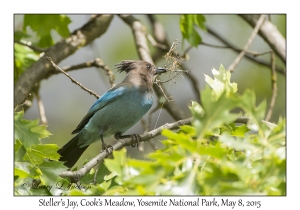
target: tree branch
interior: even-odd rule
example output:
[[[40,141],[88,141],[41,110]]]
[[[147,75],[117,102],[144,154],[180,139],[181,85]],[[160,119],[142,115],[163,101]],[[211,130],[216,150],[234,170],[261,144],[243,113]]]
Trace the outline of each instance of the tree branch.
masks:
[[[104,34],[108,28],[113,17],[113,15],[94,15],[84,26],[79,29],[74,31],[69,37],[58,42],[53,46],[48,49],[45,53],[45,55],[51,57],[54,62],[58,63],[75,52],[79,49],[89,44],[94,40]],[[31,91],[35,83],[39,83],[41,80],[46,78],[53,74],[55,68],[50,65],[47,60],[42,57],[25,71],[19,78],[14,87],[14,106],[20,105],[24,102]],[[18,106],[19,110],[22,106]]]
[[[71,178],[71,180],[77,181],[87,173],[95,166],[99,163],[103,162],[105,158],[109,156],[111,153],[111,151],[107,152],[106,150],[102,150],[97,156],[92,159],[78,170],[76,171],[65,171],[59,174],[60,177],[65,178]],[[172,123],[167,123],[164,125],[158,128],[146,133],[141,135],[140,142],[144,142],[149,140],[159,135],[163,129],[167,129],[174,130],[179,129],[180,126],[185,125],[190,125],[192,121],[192,117],[190,118],[185,119]],[[126,138],[118,140],[113,146],[112,144],[113,150],[119,150],[126,146],[130,146],[134,142],[133,138]],[[247,123],[249,119],[246,117],[240,117],[234,122],[239,123]]]
[[[63,71],[66,72],[79,69],[92,67],[101,68],[107,73],[105,74],[109,77],[109,81],[112,88],[113,87],[115,86],[114,80],[115,82],[115,77],[111,69],[106,65],[104,63],[100,58],[95,58],[95,59],[90,61],[75,65],[67,67],[62,68]],[[52,73],[55,74],[61,73],[61,71],[56,71]]]
[[[98,94],[93,91],[88,89],[88,88],[85,87],[80,83],[74,79],[68,74],[53,62],[51,58],[48,56],[46,56],[46,59],[51,63],[53,67],[59,71],[64,74],[74,83],[90,94],[95,96],[97,100],[100,96]]]
[[[271,61],[272,65],[271,72],[271,77],[272,91],[272,95],[268,112],[266,116],[265,121],[269,121],[271,118],[272,114],[276,99],[277,95],[277,78],[275,68],[275,55],[273,51],[271,53]]]
[[[39,94],[39,92],[36,93],[36,94],[38,106],[39,111],[40,115],[41,123],[42,125],[46,125],[48,124],[46,116],[45,109],[43,103]]]
[[[144,60],[150,63],[154,63],[150,54],[150,51],[147,44],[146,32],[146,28],[142,25],[140,21],[130,15],[119,15],[122,20],[131,27],[134,37],[136,46],[139,56],[141,60]],[[176,120],[184,119],[185,118],[184,114],[175,103],[166,103],[164,107],[172,117]],[[158,98],[163,97],[164,97],[163,94],[158,86],[154,85],[153,87],[156,94],[157,94]],[[164,93],[166,93],[166,91],[163,85],[161,85],[161,88]],[[165,94],[168,95],[170,94]]]
[[[218,39],[223,43],[229,47],[231,49],[238,53],[242,51],[241,49],[240,49],[236,46],[224,38],[219,34],[211,28],[209,27],[207,27],[207,32],[209,33]],[[246,54],[245,57],[246,58],[261,65],[265,66],[270,68],[272,64],[260,59],[255,58],[252,56]],[[285,69],[279,68],[281,67],[276,66],[275,68],[277,72],[282,74],[285,75],[286,75]]]
[[[265,40],[284,63],[286,63],[286,40],[278,30],[276,26],[269,21],[265,20],[262,25],[258,33]],[[253,27],[257,24],[259,17],[259,15],[249,15],[241,14],[243,15],[238,15],[241,17]]]
[[[255,26],[255,27],[248,40],[243,49],[237,57],[233,62],[228,68],[229,71],[232,72],[234,71],[237,65],[241,60],[244,56],[247,50],[251,44],[253,40],[260,28],[263,23],[264,19],[265,19],[265,15],[261,15]]]

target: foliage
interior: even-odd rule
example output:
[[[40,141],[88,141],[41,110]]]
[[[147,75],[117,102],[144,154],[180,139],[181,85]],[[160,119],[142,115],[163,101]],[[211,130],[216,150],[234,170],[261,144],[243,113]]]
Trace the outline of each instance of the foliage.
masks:
[[[207,87],[202,93],[203,108],[194,101],[190,107],[194,118],[192,126],[183,125],[178,133],[166,129],[161,134],[168,138],[162,142],[165,147],[148,155],[149,161],[136,160],[127,158],[125,149],[114,152],[114,159],[105,159],[105,165],[111,173],[103,183],[108,184],[109,179],[113,184],[102,194],[107,195],[117,194],[130,195],[239,195],[243,194],[262,195],[286,195],[286,183],[285,128],[285,120],[280,119],[277,125],[262,121],[267,104],[263,101],[256,107],[254,93],[248,90],[242,95],[237,95],[237,84],[230,82],[230,73],[221,66],[219,70],[213,70],[214,80],[205,75],[206,79],[211,88]],[[233,122],[239,116],[230,112],[237,107],[242,108],[251,121],[246,125],[238,125]]]
[[[195,27],[196,26],[197,26],[203,30],[206,31],[205,21],[205,17],[203,15],[197,14],[186,14],[180,16],[180,30],[184,39],[186,39],[189,43],[191,45],[195,47],[196,47],[200,44],[202,40],[201,37],[197,31]]]
[[[38,56],[33,50],[28,47],[15,43],[14,46],[14,81],[16,81],[21,74],[36,61],[37,61],[39,57]]]
[[[52,46],[54,42],[50,32],[53,30],[57,32],[61,37],[66,37],[70,34],[68,26],[71,22],[70,18],[65,15],[60,15],[54,14],[50,15],[40,14],[32,14],[28,15],[24,15],[23,31],[14,31],[14,40],[18,41],[22,43],[26,43],[25,39],[33,39],[33,45],[44,48]],[[21,44],[15,43],[14,46],[14,81],[17,81],[18,77],[28,68],[35,62],[39,59],[38,53],[28,47]],[[30,33],[29,27],[34,33]]]
[[[23,120],[23,112],[15,113],[15,195],[54,195],[62,193],[66,195],[241,195],[245,194],[258,195],[286,195],[285,119],[279,119],[277,125],[264,121],[266,102],[262,101],[257,107],[255,94],[248,89],[241,95],[237,93],[237,84],[230,82],[230,73],[221,66],[218,71],[213,69],[214,78],[205,75],[205,79],[208,85],[201,93],[203,107],[193,101],[190,109],[193,116],[193,122],[191,126],[187,125],[181,126],[178,132],[163,130],[162,135],[166,137],[162,142],[164,148],[148,154],[148,160],[139,160],[128,158],[125,148],[113,152],[113,159],[105,159],[96,176],[97,184],[92,185],[95,171],[92,170],[81,179],[81,187],[63,189],[56,187],[64,182],[66,187],[71,185],[66,181],[56,175],[60,172],[67,169],[58,160],[57,145],[40,144],[40,138],[44,138],[50,135],[44,126],[39,126],[37,121]],[[242,109],[249,121],[246,125],[234,123],[238,116],[231,111],[238,108]],[[31,180],[41,180],[39,187],[35,187]],[[28,183],[30,187],[25,188],[22,183]],[[41,186],[53,186],[50,190]],[[52,161],[45,160],[46,157]]]
[[[71,21],[69,17],[65,15],[45,14],[31,14],[29,15],[24,15],[24,19],[23,32],[26,32],[28,27],[29,27],[35,32],[38,39],[38,42],[35,44],[40,47],[48,47],[54,44],[54,42],[51,36],[51,30],[55,30],[59,35],[66,38],[69,34],[68,24],[72,22]]]
[[[38,120],[27,120],[23,119],[24,111],[14,113],[14,128],[15,132],[14,139],[15,140],[14,147],[14,187],[15,185],[14,194],[17,195],[55,195],[59,194],[63,191],[54,187],[59,183],[63,183],[67,181],[59,177],[57,174],[68,169],[60,162],[58,162],[59,156],[57,152],[59,146],[52,144],[41,144],[40,139],[45,138],[51,135],[46,129],[45,126],[38,125]]]
[[[45,126],[40,126],[37,120],[23,120],[24,112],[15,112],[14,119],[14,195],[163,195],[241,195],[245,194],[258,195],[286,195],[286,187],[285,120],[280,118],[277,124],[270,123],[264,121],[266,106],[265,100],[256,105],[256,97],[253,91],[247,90],[241,95],[237,93],[237,84],[230,82],[231,74],[221,65],[219,70],[212,69],[213,79],[205,74],[205,80],[208,85],[201,93],[202,101],[202,106],[192,100],[190,108],[193,118],[192,125],[181,126],[177,132],[165,130],[161,134],[167,138],[162,141],[164,148],[148,154],[148,160],[139,160],[128,158],[125,147],[119,151],[114,151],[112,159],[106,159],[100,167],[96,177],[97,184],[91,184],[94,180],[95,170],[91,170],[80,179],[80,185],[75,185],[57,175],[61,172],[68,169],[59,161],[58,146],[54,144],[42,144],[41,139],[46,138],[50,135]],[[67,37],[70,33],[68,27],[70,20],[66,15],[24,15],[23,31],[15,31],[14,39],[23,42],[23,38],[32,39],[35,46],[46,48],[55,44],[51,35],[53,30],[63,37]],[[188,41],[191,46],[196,47],[202,42],[199,29],[206,31],[204,15],[189,14],[180,16],[180,29],[183,39]],[[36,61],[40,58],[37,53],[28,47],[15,42],[14,47],[14,80]],[[248,124],[238,124],[234,121],[240,116],[234,112],[241,110],[249,119]]]

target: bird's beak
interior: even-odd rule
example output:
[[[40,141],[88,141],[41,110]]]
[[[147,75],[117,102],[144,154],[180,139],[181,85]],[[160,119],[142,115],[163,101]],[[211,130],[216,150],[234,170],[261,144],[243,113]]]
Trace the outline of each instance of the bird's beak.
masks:
[[[161,74],[167,72],[167,70],[166,69],[161,67],[157,67],[156,71],[154,75]]]

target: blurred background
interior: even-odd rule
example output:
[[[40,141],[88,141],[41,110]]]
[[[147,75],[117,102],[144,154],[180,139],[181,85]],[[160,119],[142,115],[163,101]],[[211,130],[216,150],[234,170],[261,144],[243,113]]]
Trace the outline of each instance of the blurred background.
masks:
[[[44,105],[48,124],[47,128],[52,134],[51,138],[43,139],[43,143],[57,144],[61,147],[72,138],[71,132],[75,129],[97,98],[89,94],[73,83],[64,74],[57,74],[41,82],[40,89],[40,95]],[[113,72],[116,78],[115,83],[117,84],[123,80],[125,73],[118,74],[113,66],[123,60],[139,60],[131,30],[119,17],[115,15],[106,33],[86,47],[82,48],[58,64],[61,67],[69,66],[85,62],[100,57]],[[200,90],[205,87],[204,73],[212,77],[211,68],[218,69],[221,64],[226,68],[232,63],[238,54],[231,49],[217,48],[200,45],[196,48],[192,48],[188,54],[188,60],[183,62],[188,69],[192,69],[191,73],[198,81]],[[270,69],[244,58],[238,65],[230,80],[238,84],[238,92],[243,93],[247,88],[255,91],[257,98],[257,104],[265,99],[269,105],[272,92],[271,85],[271,76]],[[252,32],[253,28],[237,15],[210,15],[205,15],[206,24],[220,35],[241,49],[243,48]],[[188,106],[190,106],[192,101],[198,101],[195,93],[189,80],[184,75],[176,77],[176,84],[171,81],[165,84],[166,89],[187,117],[191,116]],[[104,70],[95,68],[87,68],[68,72],[71,76],[86,87],[101,95],[110,89],[110,84]],[[271,121],[276,123],[279,117],[286,117],[286,76],[277,73],[278,93]],[[154,15],[163,24],[170,44],[176,39],[183,40],[179,27],[180,15]],[[151,130],[167,123],[175,122],[173,118],[163,109],[157,111],[152,115]],[[68,27],[71,32],[85,24],[89,20],[91,15],[68,15],[72,21]],[[286,15],[270,15],[272,23],[276,25],[281,34],[286,38]],[[267,52],[270,48],[261,37],[257,35],[248,50],[259,52]],[[154,149],[148,143],[144,143],[144,151],[140,151],[136,148],[127,147],[130,157],[145,159],[147,153]],[[91,160],[101,149],[101,143],[97,142],[92,145],[82,156],[77,165],[81,165],[86,158]],[[25,113],[25,119],[39,119],[39,112],[36,99]],[[203,42],[215,45],[224,46],[224,44],[207,32],[199,30]],[[146,15],[133,15],[144,24],[148,33],[152,33],[150,23]],[[143,125],[139,122],[124,134],[130,134],[134,133],[143,134]],[[15,15],[15,30],[23,30],[23,15]],[[185,40],[178,45],[177,51],[182,54],[189,45]],[[165,137],[159,136],[151,141],[159,148],[163,147],[160,141]],[[53,38],[56,42],[62,38],[55,31],[50,31]],[[270,53],[258,58],[270,62]],[[111,145],[115,141],[113,137],[104,140]],[[281,67],[285,68],[282,62],[277,57],[276,64]],[[164,66],[164,59],[160,59],[155,65]],[[156,107],[157,96],[151,109]],[[156,50],[148,43],[151,50]],[[168,75],[161,78],[167,79]],[[147,115],[143,118],[147,121]]]

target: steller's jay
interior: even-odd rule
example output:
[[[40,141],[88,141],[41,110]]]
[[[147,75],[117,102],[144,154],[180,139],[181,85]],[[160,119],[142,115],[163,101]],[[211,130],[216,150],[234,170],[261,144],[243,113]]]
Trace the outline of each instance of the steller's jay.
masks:
[[[74,165],[89,145],[96,141],[101,140],[102,142],[102,149],[108,149],[102,138],[113,135],[117,139],[122,138],[122,134],[140,120],[147,112],[151,108],[153,101],[153,83],[154,75],[165,73],[166,69],[162,68],[158,68],[148,62],[144,61],[125,60],[120,63],[115,65],[119,72],[125,71],[127,73],[125,79],[119,84],[109,90],[94,103],[72,134],[77,134],[57,152],[61,155],[60,161],[65,161],[64,165],[70,168]]]

